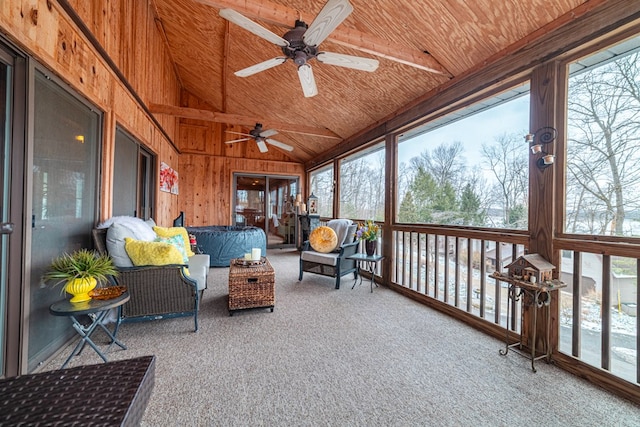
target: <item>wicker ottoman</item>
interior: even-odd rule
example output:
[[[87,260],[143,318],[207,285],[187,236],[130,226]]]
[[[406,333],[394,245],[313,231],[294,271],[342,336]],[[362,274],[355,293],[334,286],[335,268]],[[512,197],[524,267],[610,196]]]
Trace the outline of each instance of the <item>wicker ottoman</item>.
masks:
[[[236,310],[254,308],[270,308],[272,313],[275,305],[275,276],[274,271],[268,259],[263,258],[264,262],[260,264],[247,266],[240,260],[232,260],[229,271],[229,313],[231,317]]]

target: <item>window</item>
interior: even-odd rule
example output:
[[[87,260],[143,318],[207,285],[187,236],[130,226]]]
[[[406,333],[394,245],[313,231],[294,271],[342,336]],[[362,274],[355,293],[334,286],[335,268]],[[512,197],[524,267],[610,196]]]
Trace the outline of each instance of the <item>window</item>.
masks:
[[[637,91],[640,84],[640,38],[636,38],[571,64],[568,86],[567,124],[566,200],[565,232],[575,234],[583,234],[640,237],[640,167],[640,98]]]
[[[385,183],[385,155],[384,144],[378,144],[374,147],[360,152],[343,160],[340,165],[340,202],[339,217],[384,221]]]
[[[153,156],[130,135],[121,128],[116,128],[113,187],[117,193],[117,197],[113,197],[113,205],[112,212],[114,216],[121,215],[129,215],[147,219],[152,216],[151,208],[154,196],[153,166],[154,160]]]
[[[310,192],[314,194],[318,199],[318,212],[321,217],[333,217],[333,186],[334,182],[333,165],[328,166],[315,171],[311,172],[310,177]]]
[[[400,135],[398,145],[398,221],[404,223],[426,223],[518,229],[526,229],[528,221],[528,148],[523,139],[528,132],[529,112],[529,87],[527,83],[499,95],[433,121]]]

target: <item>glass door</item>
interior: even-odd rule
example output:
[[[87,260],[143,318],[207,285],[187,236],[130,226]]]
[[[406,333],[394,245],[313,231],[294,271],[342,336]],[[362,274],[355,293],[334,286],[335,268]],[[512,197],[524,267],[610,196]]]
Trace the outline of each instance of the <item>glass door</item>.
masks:
[[[297,244],[297,228],[298,216],[301,201],[301,197],[297,197],[298,190],[297,178],[288,178],[270,177],[268,181],[269,195],[269,210],[268,247],[277,247]]]
[[[243,175],[237,175],[235,178],[235,199],[234,203],[235,209],[234,213],[235,221],[235,225],[242,226],[253,226],[261,228],[265,231],[265,205],[266,177]]]
[[[255,226],[263,229],[267,237],[267,247],[272,248],[293,246],[297,245],[297,214],[300,208],[299,203],[296,198],[299,190],[298,177],[260,176],[235,174],[234,178],[235,194],[233,217],[235,226]]]
[[[5,376],[6,330],[6,312],[8,281],[8,245],[9,237],[13,230],[13,225],[10,221],[9,212],[10,175],[11,165],[10,158],[11,112],[11,66],[4,61],[0,51],[0,377]]]

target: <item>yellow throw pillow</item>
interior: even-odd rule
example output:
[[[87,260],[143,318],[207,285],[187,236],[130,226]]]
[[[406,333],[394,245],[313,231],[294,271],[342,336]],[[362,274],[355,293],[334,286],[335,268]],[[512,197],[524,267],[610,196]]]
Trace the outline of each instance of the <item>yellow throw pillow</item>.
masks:
[[[153,229],[156,234],[161,237],[166,238],[172,237],[177,235],[181,235],[184,241],[185,249],[188,257],[195,255],[191,248],[189,237],[186,228],[182,227],[166,227],[154,226]]]
[[[325,226],[321,226],[314,229],[311,233],[309,237],[310,244],[315,251],[323,253],[328,253],[334,250],[337,246],[337,236],[335,232],[332,228]]]
[[[183,264],[183,257],[175,246],[164,242],[149,242],[136,240],[128,237],[125,240],[125,250],[131,259],[134,266],[154,265]]]

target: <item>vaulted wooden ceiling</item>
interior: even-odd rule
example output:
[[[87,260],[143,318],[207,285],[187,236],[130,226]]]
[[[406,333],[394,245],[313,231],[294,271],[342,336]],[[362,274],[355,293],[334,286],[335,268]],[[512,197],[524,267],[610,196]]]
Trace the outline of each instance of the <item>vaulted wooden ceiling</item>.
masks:
[[[380,63],[378,69],[372,73],[311,61],[319,94],[305,99],[300,85],[295,64],[291,61],[248,77],[237,77],[234,72],[283,54],[279,47],[222,18],[218,12],[224,8],[233,9],[281,37],[300,18],[309,25],[325,4],[325,0],[153,0],[160,28],[163,32],[182,87],[207,103],[212,112],[207,119],[251,126],[257,118],[268,128],[278,129],[277,140],[294,146],[294,150],[287,154],[292,160],[304,163],[333,148],[343,140],[391,116],[395,112],[455,77],[482,66],[486,61],[494,59],[516,42],[533,36],[540,29],[569,13],[586,9],[582,3],[599,3],[593,0],[421,0],[350,0],[354,10],[320,45],[319,50],[377,59]],[[162,112],[162,106],[153,106],[152,111]],[[172,114],[181,115],[186,113],[173,110]]]

